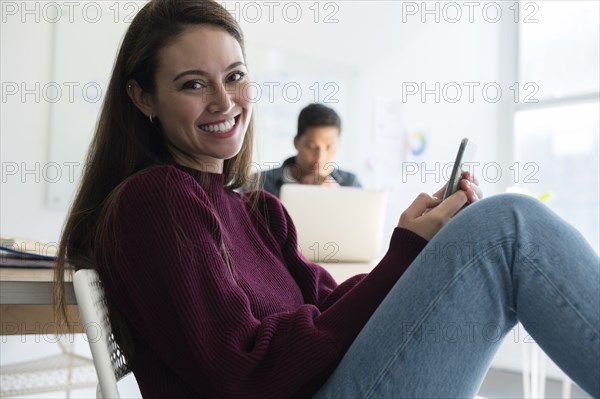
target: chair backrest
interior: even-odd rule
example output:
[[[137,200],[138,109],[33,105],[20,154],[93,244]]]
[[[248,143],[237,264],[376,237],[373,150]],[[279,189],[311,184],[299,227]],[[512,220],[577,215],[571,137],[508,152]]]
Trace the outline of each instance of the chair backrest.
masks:
[[[80,316],[91,351],[94,364],[98,377],[99,382],[97,392],[98,398],[120,398],[116,382],[130,372],[122,352],[114,340],[108,316],[108,311],[102,284],[96,271],[89,269],[77,270],[73,278],[74,289],[80,312]]]

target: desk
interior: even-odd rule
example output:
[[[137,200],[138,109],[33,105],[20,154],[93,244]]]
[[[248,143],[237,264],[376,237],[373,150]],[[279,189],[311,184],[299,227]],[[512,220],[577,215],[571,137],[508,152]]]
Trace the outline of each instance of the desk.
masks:
[[[65,325],[60,326],[54,321],[53,298],[53,269],[0,268],[0,335],[45,334],[79,333],[83,332],[83,327],[79,320],[79,314],[75,298],[72,282],[72,270],[65,271],[65,288],[68,320]]]

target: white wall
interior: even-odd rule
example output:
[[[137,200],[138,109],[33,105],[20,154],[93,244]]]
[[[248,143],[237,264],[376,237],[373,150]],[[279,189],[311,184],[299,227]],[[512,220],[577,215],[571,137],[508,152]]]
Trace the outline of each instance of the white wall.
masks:
[[[338,2],[338,9],[320,8],[319,23],[314,23],[314,11],[302,2],[304,17],[296,24],[289,23],[275,10],[272,23],[267,23],[267,8],[262,8],[262,19],[257,23],[250,23],[251,10],[238,6],[238,15],[245,30],[249,48],[267,49],[294,61],[277,67],[291,72],[287,81],[297,81],[300,68],[294,65],[299,58],[329,66],[339,78],[335,82],[340,90],[333,98],[339,102],[329,104],[340,112],[344,125],[339,162],[340,166],[357,172],[367,187],[388,189],[394,197],[390,210],[390,229],[400,211],[421,191],[433,191],[443,183],[443,174],[425,171],[446,171],[443,167],[452,161],[460,138],[467,136],[479,143],[478,162],[501,161],[505,153],[500,143],[509,132],[500,132],[500,120],[507,117],[501,106],[510,100],[506,82],[502,81],[500,45],[502,23],[488,23],[477,13],[472,24],[465,17],[455,25],[441,20],[438,24],[430,15],[424,24],[418,15],[407,15],[397,2]],[[39,239],[57,241],[66,207],[45,207],[48,191],[61,187],[68,178],[68,168],[62,167],[63,178],[57,183],[43,177],[52,171],[47,162],[62,162],[65,158],[57,149],[67,153],[68,160],[79,161],[84,148],[71,149],[67,135],[60,131],[54,135],[65,135],[65,140],[56,140],[49,151],[49,126],[63,126],[70,121],[73,125],[79,116],[58,111],[63,104],[52,105],[42,95],[38,104],[33,94],[27,94],[22,103],[20,94],[8,96],[2,107],[2,138],[3,180],[2,201],[3,231],[18,235],[31,235],[32,230]],[[63,70],[66,64],[72,69],[71,61],[52,60],[52,47],[62,50],[64,45],[53,46],[54,23],[34,23],[29,16],[25,24],[11,17],[2,26],[2,82],[22,84],[32,89],[37,81],[43,86],[60,76],[59,85],[66,79]],[[277,105],[290,117],[288,129],[269,130],[271,104],[263,97],[257,105],[259,162],[276,162],[293,153],[292,140],[295,129],[297,111],[313,97],[307,96],[297,103],[283,102]],[[431,94],[422,101],[420,95],[407,95],[403,102],[403,89],[407,84],[435,88],[435,84],[458,84],[463,90],[461,101],[452,104],[442,95],[438,104]],[[398,115],[393,138],[377,136],[376,119],[382,108],[390,104],[398,104]],[[406,136],[413,131],[423,131],[428,142],[425,152],[417,157],[411,156],[405,145]],[[491,103],[482,97],[481,86],[490,82],[500,85],[505,92],[498,103]],[[94,52],[72,54],[83,65],[94,62],[94,55],[99,51],[103,58],[111,57],[93,46]],[[504,186],[481,181],[486,193],[503,192]],[[473,102],[469,102],[465,81],[478,83]],[[268,62],[249,53],[252,66],[270,66]],[[415,175],[402,173],[412,161],[421,168]],[[70,31],[58,33],[61,39],[76,36]],[[337,19],[336,23],[322,23],[328,14]],[[84,137],[92,132],[90,127],[78,134]],[[89,37],[90,45],[98,42],[98,37]],[[9,210],[28,209],[26,214]],[[54,61],[58,70],[51,70]],[[322,86],[327,80],[315,82]]]
[[[21,87],[35,91],[35,85],[39,83],[41,87],[53,80],[51,67],[53,43],[53,25],[49,23],[37,23],[32,17],[24,23],[10,19],[1,24],[1,80],[2,84],[1,137],[0,153],[2,161],[2,189],[0,193],[1,234],[32,237],[51,242],[57,242],[66,211],[50,211],[45,206],[46,192],[47,186],[41,173],[48,160],[48,137],[50,118],[50,104],[40,95],[33,94],[21,95]],[[6,89],[13,84],[18,85],[20,93],[14,95],[7,93]]]
[[[0,26],[0,65],[2,88],[1,116],[0,121],[0,152],[2,167],[0,198],[0,230],[2,234],[37,238],[44,241],[57,242],[66,211],[49,211],[45,205],[47,187],[42,176],[42,168],[48,160],[48,145],[50,114],[50,104],[42,99],[36,99],[35,94],[30,94],[22,98],[20,93],[14,96],[7,93],[6,88],[14,83],[18,85],[20,90],[22,82],[29,89],[33,89],[37,81],[42,85],[52,81],[51,65],[53,44],[53,24],[37,23],[32,18],[24,24],[19,21],[3,22]],[[61,353],[58,345],[41,336],[0,336],[0,365],[30,360]],[[79,345],[81,353],[90,353],[85,346]],[[93,389],[85,396],[92,397]]]
[[[0,154],[2,168],[0,198],[0,232],[7,235],[29,237],[50,243],[58,241],[67,209],[50,210],[47,206],[48,178],[55,180],[47,164],[52,160],[49,156],[49,143],[51,119],[51,103],[45,100],[41,91],[44,86],[54,81],[52,67],[54,42],[54,24],[45,22],[42,17],[37,23],[32,14],[22,23],[19,15],[13,18],[4,15],[0,28],[0,78],[2,86],[0,118]],[[28,335],[24,336],[0,336],[0,366],[20,362],[31,361],[42,357],[60,354],[60,350],[54,337]],[[121,383],[121,392],[134,398],[138,389],[132,377]],[[90,356],[89,348],[82,335],[75,337],[75,353]],[[95,397],[95,388],[73,390],[70,397]],[[53,392],[44,394],[28,395],[28,397],[66,397],[67,393]],[[35,93],[22,96],[21,85]],[[14,85],[18,86],[19,92],[14,95],[10,94]],[[34,90],[38,82],[41,90]]]
[[[465,19],[453,25],[442,20],[437,24],[430,15],[423,24],[418,15],[405,15],[400,4],[392,2],[340,2],[337,9],[321,9],[320,22],[315,24],[313,11],[303,6],[304,17],[296,24],[289,23],[276,11],[273,15],[274,23],[267,23],[267,8],[262,8],[263,16],[259,23],[249,23],[250,11],[238,5],[238,15],[246,33],[249,49],[260,48],[282,53],[294,62],[276,68],[290,70],[289,82],[298,79],[297,59],[326,64],[337,73],[340,92],[333,97],[338,102],[328,104],[339,110],[344,122],[343,141],[338,164],[359,173],[366,187],[402,190],[391,219],[420,191],[436,189],[442,182],[441,176],[421,171],[415,175],[400,176],[404,162],[426,163],[427,170],[451,161],[460,138],[467,135],[480,144],[478,158],[481,162],[500,159],[499,133],[500,105],[510,98],[505,92],[498,105],[485,101],[480,90],[476,90],[473,104],[468,102],[465,82],[475,82],[480,85],[490,82],[501,84],[504,91],[508,91],[501,80],[499,51],[501,23],[489,23],[479,16],[472,24]],[[21,135],[3,133],[3,158],[5,162],[26,162],[15,175],[3,176],[7,182],[2,206],[11,208],[24,197],[37,202],[36,206],[29,207],[34,213],[23,222],[17,212],[8,213],[4,224],[17,234],[27,234],[38,221],[50,219],[51,223],[41,223],[39,229],[45,229],[41,238],[55,240],[65,211],[51,212],[46,210],[43,194],[65,182],[68,169],[63,167],[64,178],[58,183],[44,182],[44,162],[60,161],[55,148],[68,148],[70,160],[79,160],[66,143],[54,143],[52,153],[48,149],[48,127],[61,118],[74,124],[78,116],[55,111],[64,104],[52,105],[42,97],[38,105],[33,95],[27,95],[23,104],[19,95],[11,95],[3,105],[3,132],[19,131]],[[25,82],[30,88],[38,81],[42,86],[58,76],[65,81],[64,66],[72,68],[71,61],[56,60],[56,71],[51,71],[52,23],[15,23],[13,18],[2,26],[7,33],[3,35],[3,82]],[[288,107],[289,129],[268,137],[260,133],[268,130],[270,105],[265,96],[257,105],[259,132],[259,161],[280,161],[293,151],[292,144],[297,112],[311,96],[298,103],[284,102],[278,108]],[[454,81],[464,90],[462,100],[452,104],[442,97],[438,104],[430,94],[423,103],[419,95],[407,96],[408,101],[402,102],[405,85],[424,85],[431,90],[439,81],[440,87]],[[397,136],[392,141],[396,147],[386,154],[387,142],[376,137],[377,107],[399,102]],[[428,140],[426,151],[419,157],[410,157],[404,145],[406,134],[416,130],[424,131]],[[82,57],[80,51],[73,55],[84,65],[94,62],[94,55],[99,51],[103,59],[111,56],[97,49],[98,37],[90,37],[89,41],[94,50]],[[373,166],[377,161],[381,165],[388,161],[397,168],[398,177],[394,180],[393,173]],[[252,66],[267,67],[270,63],[249,53]],[[19,59],[21,52],[36,58],[25,64],[8,61]],[[323,24],[324,17],[334,11],[337,23]],[[73,38],[73,31],[59,32],[59,39]],[[482,181],[488,193],[503,191]],[[40,163],[37,173],[25,174],[23,168],[34,169]],[[18,190],[36,190],[27,195],[16,195]],[[24,40],[11,40],[24,35]],[[89,135],[90,127],[81,136]],[[33,50],[38,44],[41,51]],[[58,49],[64,51],[60,41]]]
[[[348,1],[335,3],[338,8],[326,10],[334,15],[337,23],[323,24],[323,9],[318,23],[313,22],[314,12],[306,2],[302,9],[307,17],[294,24],[286,23],[275,10],[272,23],[252,23],[247,19],[254,18],[253,9],[229,6],[241,16],[249,45],[292,50],[310,59],[330,60],[334,68],[356,73],[357,81],[337,80],[342,95],[338,104],[329,104],[339,111],[343,121],[342,146],[338,162],[340,167],[356,171],[366,187],[388,190],[390,196],[386,233],[390,233],[397,221],[399,215],[420,191],[435,192],[444,182],[461,138],[467,136],[480,145],[476,160],[482,164],[476,171],[487,195],[503,192],[507,186],[503,180],[482,179],[483,165],[495,161],[506,170],[510,160],[506,155],[511,148],[510,80],[505,67],[514,60],[504,52],[506,37],[511,31],[512,16],[505,7],[500,22],[490,22],[494,15],[492,11],[484,17],[481,10],[474,12],[472,23],[463,7],[463,17],[456,24],[447,21],[454,17],[439,4],[440,20],[436,22],[435,15],[424,15],[424,23],[420,11],[413,15],[408,7],[400,2],[378,1]],[[259,136],[259,162],[276,162],[293,153],[292,140],[297,112],[290,112],[289,130],[274,137]],[[407,138],[415,131],[423,131],[427,140],[426,150],[420,156],[411,156],[406,144]],[[437,82],[440,86],[440,98],[436,101],[433,95],[426,95],[424,102],[420,94],[403,96],[404,88],[424,85],[428,89],[434,89]],[[481,92],[485,84],[497,85],[504,91],[497,102],[492,102]],[[462,98],[453,104],[450,92],[443,93],[443,85],[458,85],[462,90]],[[395,115],[388,115],[389,120],[381,121],[381,115],[388,107],[397,107]],[[271,104],[257,103],[259,120],[262,113]],[[467,84],[477,85],[471,102]],[[287,103],[288,108],[298,110],[304,105]],[[413,164],[417,165],[419,171],[409,174]],[[262,21],[266,20],[267,14],[264,8]]]

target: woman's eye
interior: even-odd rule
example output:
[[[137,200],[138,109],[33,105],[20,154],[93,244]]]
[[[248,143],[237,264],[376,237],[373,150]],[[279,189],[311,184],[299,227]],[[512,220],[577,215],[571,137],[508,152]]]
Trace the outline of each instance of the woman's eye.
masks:
[[[245,73],[239,71],[233,73],[228,76],[228,82],[235,82],[243,79],[245,75]]]
[[[201,89],[205,87],[205,85],[198,81],[188,81],[190,82],[186,82],[183,86],[183,89],[189,89],[196,90]]]

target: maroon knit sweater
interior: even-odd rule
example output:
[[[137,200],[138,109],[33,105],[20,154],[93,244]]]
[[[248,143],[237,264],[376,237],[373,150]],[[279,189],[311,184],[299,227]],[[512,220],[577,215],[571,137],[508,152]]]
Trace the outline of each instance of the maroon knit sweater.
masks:
[[[131,365],[143,397],[273,398],[308,397],[315,393],[331,374],[352,342],[394,284],[426,244],[424,239],[404,229],[395,228],[389,249],[381,262],[370,274],[356,276],[338,285],[324,269],[304,258],[298,249],[295,228],[289,216],[277,198],[265,192],[255,208],[247,195],[225,190],[223,175],[198,172],[181,166],[156,166],[139,173],[129,179],[108,208],[104,226],[98,234],[95,251],[98,272],[103,281],[107,298],[127,319],[134,341],[135,360]]]

